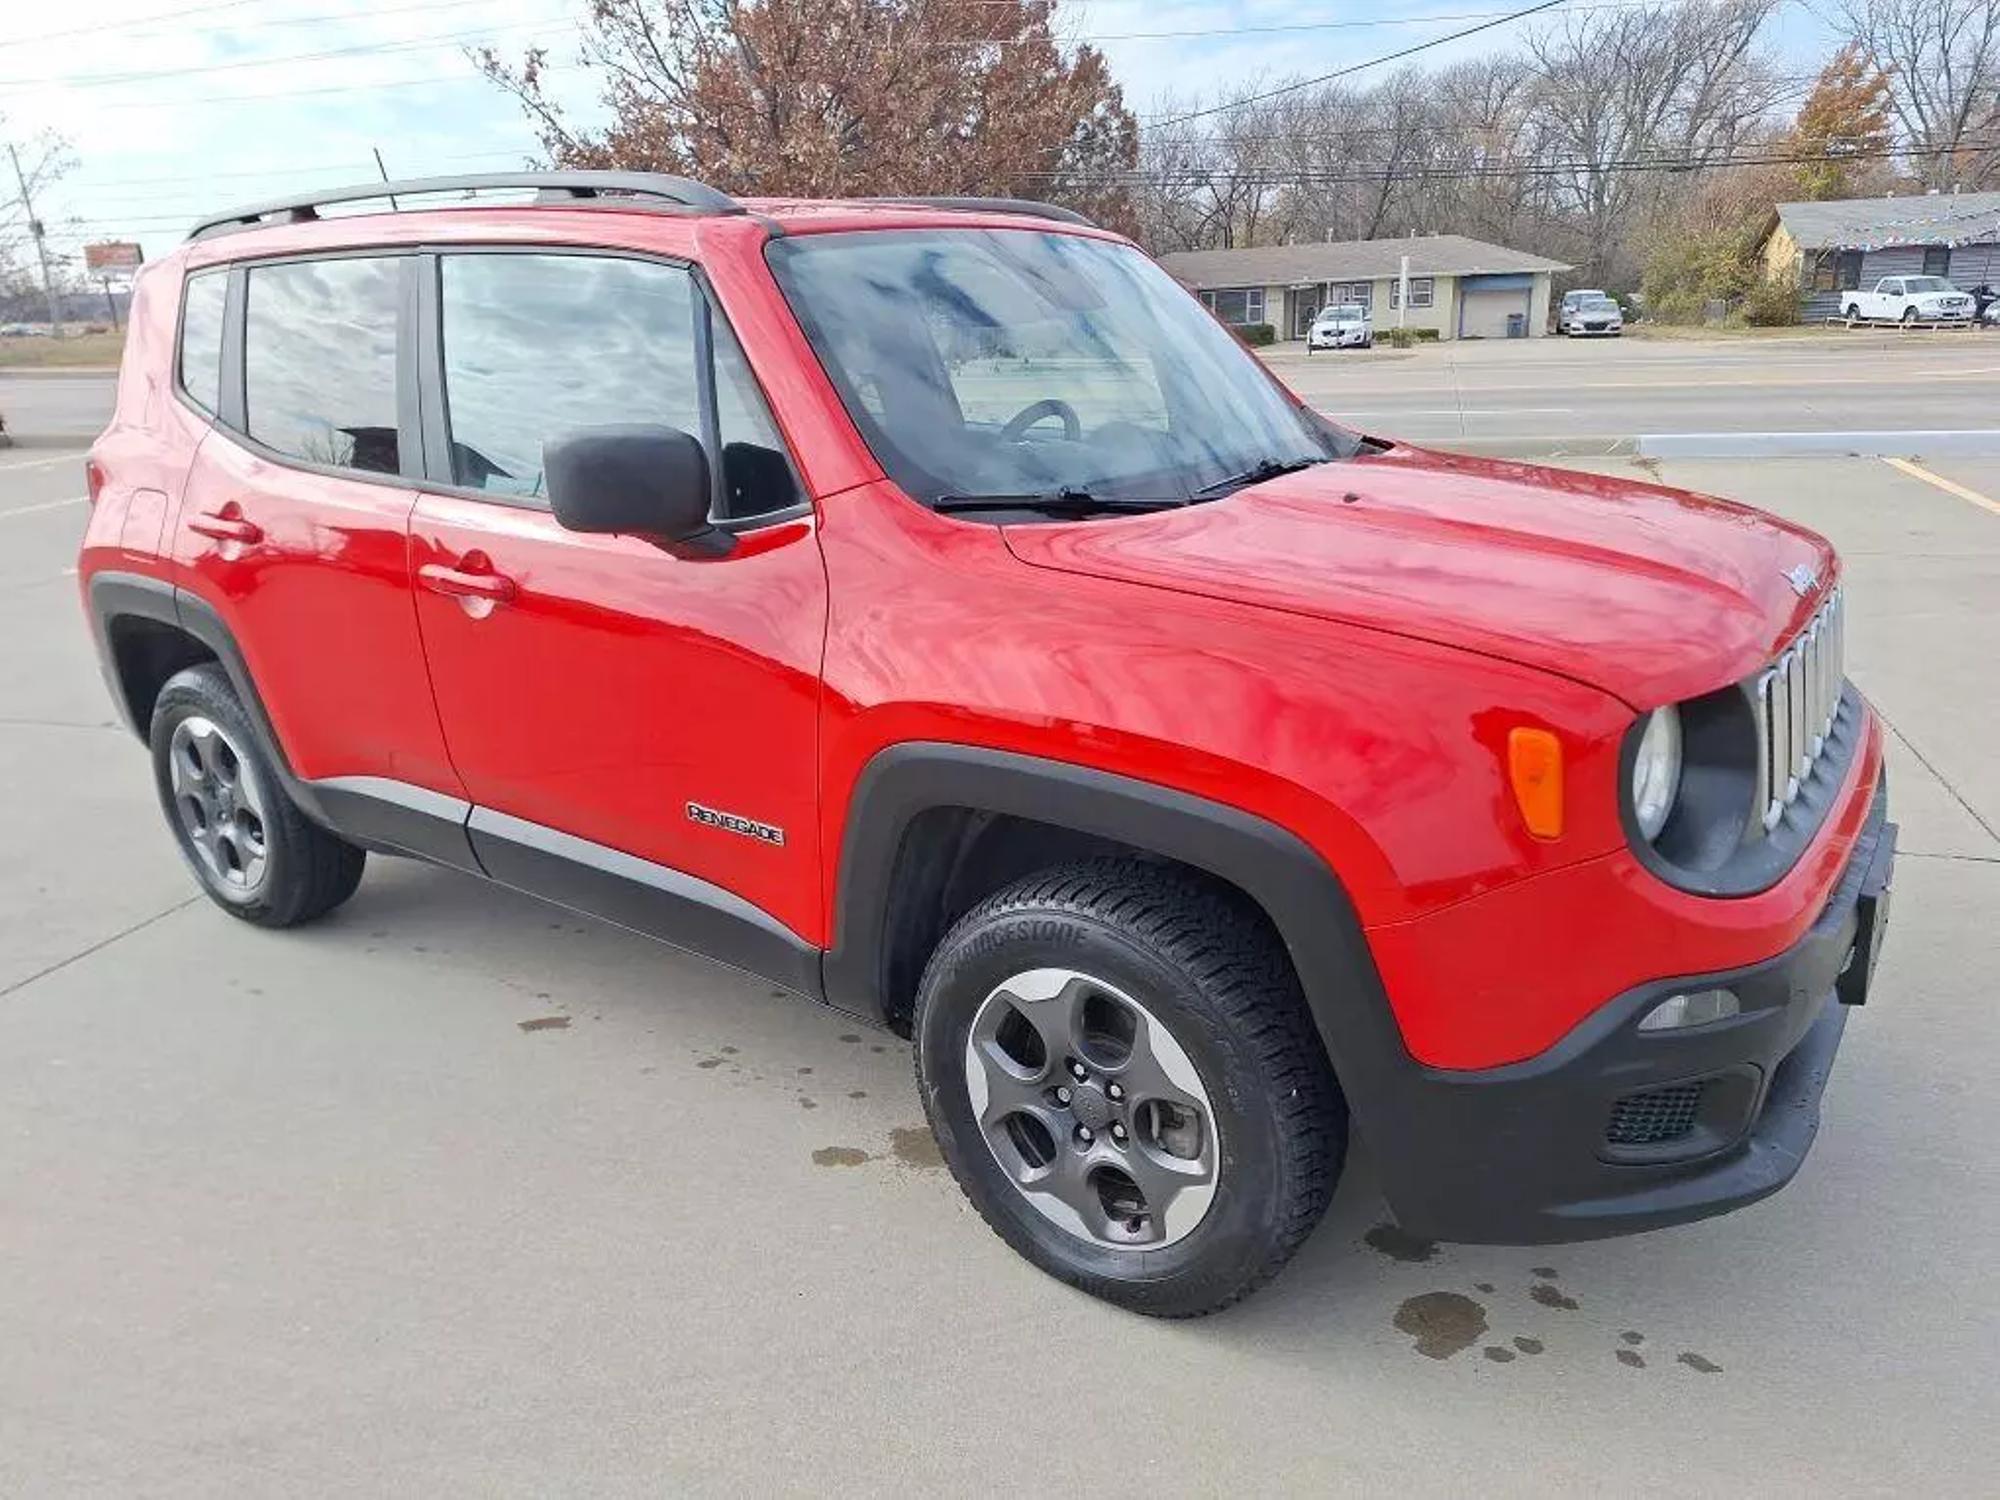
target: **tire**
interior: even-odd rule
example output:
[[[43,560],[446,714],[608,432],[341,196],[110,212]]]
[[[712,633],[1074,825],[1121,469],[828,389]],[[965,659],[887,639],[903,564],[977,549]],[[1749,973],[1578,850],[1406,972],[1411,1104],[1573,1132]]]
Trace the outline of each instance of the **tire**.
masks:
[[[1247,899],[1180,868],[1107,858],[1031,875],[983,901],[954,925],[932,956],[920,983],[913,1020],[918,1085],[935,1138],[966,1196],[998,1235],[1030,1262],[1064,1282],[1137,1313],[1174,1318],[1213,1313],[1250,1293],[1279,1271],[1323,1215],[1342,1169],[1347,1133],[1346,1108],[1283,947]],[[1040,1169],[1046,1183],[1069,1182],[1074,1198],[1017,1185]],[[1124,1189],[1165,1181],[1167,1190],[1136,1203]],[[984,1060],[997,1046],[1007,1053],[1005,1076]],[[1122,1026],[1131,1028],[1125,1057],[1117,1055]]]
[[[316,919],[348,899],[359,885],[366,853],[309,821],[294,804],[221,667],[208,662],[177,673],[158,695],[149,730],[156,785],[167,820],[182,854],[206,894],[233,917],[265,927],[282,928]]]
[[[1918,310],[1913,307],[1906,307],[1901,315],[1900,322],[1906,325],[1915,324],[1918,320]]]
[[[1851,325],[1862,321],[1861,313],[1857,304],[1851,304],[1844,309],[1844,319]]]

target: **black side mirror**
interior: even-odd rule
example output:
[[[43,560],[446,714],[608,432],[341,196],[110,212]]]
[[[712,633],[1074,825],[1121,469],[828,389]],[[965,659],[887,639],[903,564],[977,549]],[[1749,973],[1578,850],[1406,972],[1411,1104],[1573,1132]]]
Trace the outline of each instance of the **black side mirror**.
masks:
[[[734,538],[710,523],[711,486],[708,459],[697,437],[667,425],[630,424],[580,428],[544,445],[543,469],[554,516],[564,528],[580,532],[638,536],[678,554],[709,557],[728,551]]]

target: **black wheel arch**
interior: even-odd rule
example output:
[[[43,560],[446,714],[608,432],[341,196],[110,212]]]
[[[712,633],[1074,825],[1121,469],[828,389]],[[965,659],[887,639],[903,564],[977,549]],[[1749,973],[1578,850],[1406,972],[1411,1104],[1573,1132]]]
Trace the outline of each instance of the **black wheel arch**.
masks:
[[[910,882],[948,878],[935,862],[905,868],[905,835],[939,810],[1023,819],[1201,870],[1240,891],[1264,913],[1291,956],[1321,1039],[1358,1117],[1370,1113],[1366,1102],[1404,1069],[1413,1070],[1351,900],[1337,874],[1295,834],[1261,817],[1191,794],[1096,769],[998,750],[937,742],[908,742],[886,748],[871,758],[852,790],[839,859],[834,930],[822,964],[823,991],[830,1004],[890,1020],[889,998],[912,977],[898,970],[895,915]]]

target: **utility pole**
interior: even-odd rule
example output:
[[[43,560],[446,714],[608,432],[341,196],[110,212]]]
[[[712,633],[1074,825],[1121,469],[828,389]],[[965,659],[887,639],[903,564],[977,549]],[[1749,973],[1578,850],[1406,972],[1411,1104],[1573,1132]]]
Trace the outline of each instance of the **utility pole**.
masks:
[[[59,339],[64,335],[46,247],[44,226],[36,215],[25,176],[19,160],[17,149],[10,143],[8,149],[18,186],[20,202],[27,216],[31,236],[35,242],[51,327],[51,337]]]

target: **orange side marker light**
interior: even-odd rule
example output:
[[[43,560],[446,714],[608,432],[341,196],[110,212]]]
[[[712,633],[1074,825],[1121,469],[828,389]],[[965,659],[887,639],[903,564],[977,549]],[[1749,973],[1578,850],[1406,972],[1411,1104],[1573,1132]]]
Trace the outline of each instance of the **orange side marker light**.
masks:
[[[1556,734],[1541,728],[1517,727],[1509,731],[1507,747],[1509,780],[1526,826],[1536,838],[1555,839],[1562,835],[1564,824],[1564,802],[1562,750]]]

